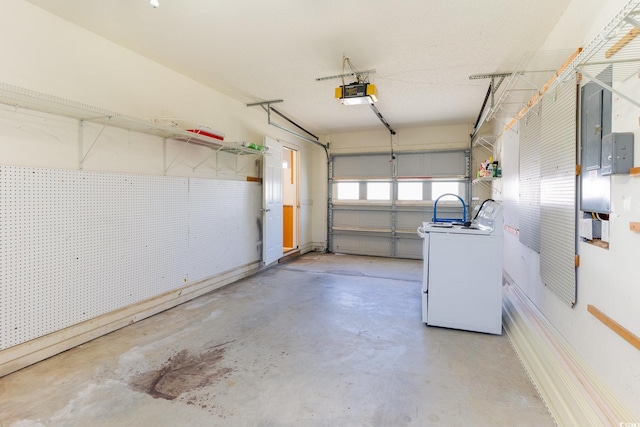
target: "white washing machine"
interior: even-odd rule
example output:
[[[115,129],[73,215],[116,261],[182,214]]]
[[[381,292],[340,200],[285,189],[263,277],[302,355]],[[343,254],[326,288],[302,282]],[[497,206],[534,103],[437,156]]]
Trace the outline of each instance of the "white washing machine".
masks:
[[[502,334],[502,271],[503,219],[502,204],[488,199],[483,203],[474,220],[467,227],[450,223],[425,223],[418,229],[418,233],[424,240],[423,250],[422,321],[428,325],[494,334]]]

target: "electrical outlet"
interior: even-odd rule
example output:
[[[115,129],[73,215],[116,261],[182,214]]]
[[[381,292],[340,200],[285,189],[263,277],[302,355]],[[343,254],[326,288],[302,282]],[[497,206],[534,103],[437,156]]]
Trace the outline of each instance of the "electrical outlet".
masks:
[[[589,218],[579,218],[579,236],[587,240],[600,239],[602,235],[602,224],[606,221],[600,221]]]
[[[601,224],[601,240],[604,242],[609,242],[609,234],[610,232],[609,221],[602,221]]]
[[[593,220],[589,218],[582,218],[580,219],[579,220],[579,236],[585,239],[589,240],[593,239],[592,224]]]

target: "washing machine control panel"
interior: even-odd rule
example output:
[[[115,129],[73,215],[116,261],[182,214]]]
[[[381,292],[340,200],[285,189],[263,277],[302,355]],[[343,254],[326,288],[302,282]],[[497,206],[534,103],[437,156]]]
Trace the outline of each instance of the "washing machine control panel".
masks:
[[[503,207],[501,203],[489,200],[483,204],[472,224],[478,225],[478,228],[490,230],[492,232],[498,228],[502,228],[503,223],[502,216],[502,211]]]

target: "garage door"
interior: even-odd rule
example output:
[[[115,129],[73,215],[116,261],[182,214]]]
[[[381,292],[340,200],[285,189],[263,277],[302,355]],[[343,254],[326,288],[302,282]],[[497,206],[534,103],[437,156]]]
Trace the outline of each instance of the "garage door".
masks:
[[[387,153],[348,155],[335,155],[330,158],[329,197],[329,247],[333,252],[363,255],[418,259],[422,259],[422,240],[416,235],[416,228],[426,221],[431,221],[433,217],[434,201],[444,194],[453,194],[460,197],[448,196],[441,198],[437,206],[438,218],[463,218],[463,205],[460,200],[468,207],[469,191],[469,152],[465,150],[397,153],[393,158]]]

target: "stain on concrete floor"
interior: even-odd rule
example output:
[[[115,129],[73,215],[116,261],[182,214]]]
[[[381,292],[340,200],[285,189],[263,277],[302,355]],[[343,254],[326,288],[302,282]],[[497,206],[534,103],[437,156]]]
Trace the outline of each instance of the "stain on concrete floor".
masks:
[[[225,378],[232,372],[232,368],[219,366],[224,359],[225,347],[220,347],[198,354],[192,354],[189,350],[185,349],[170,357],[159,369],[147,371],[137,375],[130,381],[129,385],[133,390],[145,393],[157,399],[173,400],[186,393],[212,385]],[[192,400],[187,400],[187,403],[194,404]]]

